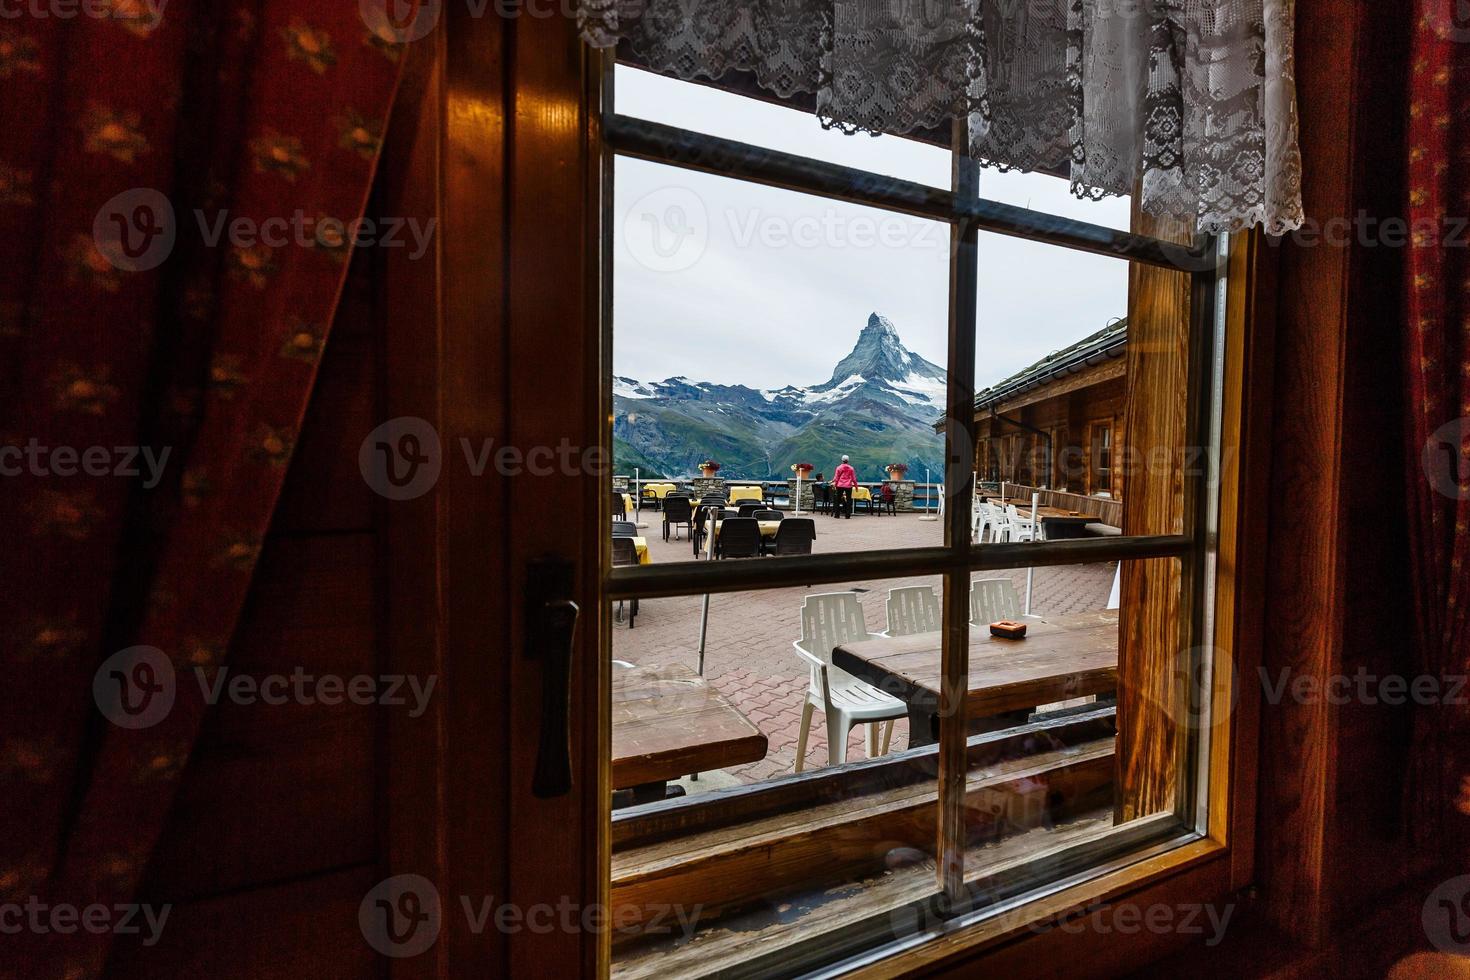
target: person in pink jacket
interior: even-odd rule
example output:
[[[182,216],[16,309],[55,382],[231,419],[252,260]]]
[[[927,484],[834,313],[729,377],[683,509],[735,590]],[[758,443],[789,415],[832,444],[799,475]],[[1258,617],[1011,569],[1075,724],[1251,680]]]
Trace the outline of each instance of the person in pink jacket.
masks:
[[[834,502],[834,516],[851,519],[853,506],[852,493],[857,484],[855,469],[850,465],[848,456],[843,454],[841,463],[834,472],[833,485],[836,492],[836,498]]]

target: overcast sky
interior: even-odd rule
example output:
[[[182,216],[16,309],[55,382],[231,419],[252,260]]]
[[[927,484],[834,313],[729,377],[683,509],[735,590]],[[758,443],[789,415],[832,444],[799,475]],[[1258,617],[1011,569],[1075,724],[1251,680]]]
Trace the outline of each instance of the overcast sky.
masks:
[[[673,377],[765,388],[824,383],[874,310],[890,318],[907,348],[946,368],[948,231],[945,225],[758,185],[620,157],[615,166],[614,373],[644,381]],[[982,233],[980,245],[976,382],[981,388],[1096,330],[1126,312],[1127,264],[1119,260]],[[824,130],[813,116],[620,66],[616,80],[617,110],[626,114],[938,186],[949,186],[948,152],[900,138],[850,135]],[[1059,178],[984,170],[981,196],[1118,228],[1128,226],[1128,200],[1079,201]]]

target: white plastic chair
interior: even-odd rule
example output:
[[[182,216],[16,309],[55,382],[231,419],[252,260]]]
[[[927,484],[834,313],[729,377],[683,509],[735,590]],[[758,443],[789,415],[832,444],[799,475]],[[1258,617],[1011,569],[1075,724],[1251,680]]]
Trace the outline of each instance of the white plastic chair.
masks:
[[[1005,517],[1007,525],[1008,540],[1027,542],[1040,540],[1039,523],[1033,518],[1023,520],[1016,505],[1012,504],[1005,507]]]
[[[813,594],[805,598],[802,608],[802,638],[792,643],[798,654],[810,667],[810,685],[804,705],[796,752],[795,772],[803,771],[813,709],[823,710],[829,745],[829,765],[846,762],[848,735],[854,725],[868,723],[867,749],[869,757],[886,754],[891,740],[894,719],[907,716],[907,707],[903,702],[833,666],[831,660],[833,648],[838,645],[878,637],[867,631],[862,608],[854,592]],[[878,744],[878,723],[887,721],[880,748]]]
[[[1007,620],[1013,621],[1020,618],[1020,609],[1012,582],[1008,579],[981,579],[972,582],[970,597],[972,625],[986,626],[992,623]]]
[[[987,503],[985,506],[989,515],[990,535],[990,543],[997,543],[1010,540],[1010,530],[1004,507]]]
[[[887,621],[886,634],[892,637],[939,631],[941,614],[939,600],[932,587],[926,585],[891,589],[886,605]]]

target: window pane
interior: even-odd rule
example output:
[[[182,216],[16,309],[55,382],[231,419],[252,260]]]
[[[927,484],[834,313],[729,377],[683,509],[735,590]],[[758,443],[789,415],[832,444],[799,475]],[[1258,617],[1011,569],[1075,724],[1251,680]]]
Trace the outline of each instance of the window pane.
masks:
[[[786,518],[815,515],[813,554],[936,546],[943,541],[939,523],[919,520],[923,508],[936,507],[944,460],[941,420],[946,400],[948,224],[620,157],[616,162],[613,334],[615,487],[631,492],[657,561],[695,560],[686,517],[672,524],[665,548],[662,498],[686,492],[696,504],[706,496],[770,503]],[[713,461],[720,466],[707,477],[701,464]]]
[[[1181,640],[1180,624],[1189,605],[1179,560],[1162,559],[980,572],[973,574],[969,688],[964,716],[976,770],[966,797],[968,882],[989,881],[1000,863],[1013,861],[1020,843],[1005,844],[1015,834],[1030,834],[1023,846],[1036,853],[1150,814],[1171,811],[1186,789],[1175,763],[1175,747],[1210,725],[1199,694],[1207,683],[1208,647]],[[1022,778],[993,780],[994,744],[1006,732],[1026,733],[1028,769]],[[1009,627],[991,627],[997,620],[1024,625],[1022,637],[997,636]],[[1027,874],[1026,887],[1043,884],[1047,871],[1038,867]],[[1129,727],[1119,731],[1120,701]]]
[[[1045,173],[982,169],[979,181],[979,197],[1122,231],[1131,231],[1131,198],[1124,196],[1110,196],[1097,199],[1073,195],[1068,180]]]
[[[986,438],[993,434],[998,443],[980,467],[986,479],[1061,487],[1066,467],[1076,468],[1080,460],[1068,459],[1067,446],[1082,447],[1087,423],[1120,415],[1125,385],[1120,377],[1128,340],[1129,263],[1123,260],[988,233],[979,235],[979,282],[977,293],[976,386]],[[1064,429],[1069,440],[1047,446],[1047,430]],[[1069,489],[1085,490],[1080,473],[1065,473]],[[1080,385],[1088,389],[1085,396],[1076,395]]]
[[[909,138],[844,133],[834,129],[824,129],[814,112],[780,106],[764,101],[620,65],[616,69],[616,112],[625,115],[892,177],[949,189],[951,165],[948,149]]]
[[[647,925],[663,907],[686,913],[661,917],[648,935],[633,927],[615,934],[615,976],[695,972],[769,956],[783,957],[776,973],[794,973],[796,947],[825,931],[878,915],[874,942],[892,936],[891,913],[935,892],[936,791],[934,746],[910,737],[907,703],[897,695],[862,683],[839,666],[847,654],[897,640],[879,634],[920,634],[936,629],[943,583],[935,576],[717,595],[705,597],[643,599],[633,623],[626,603],[613,633],[613,905],[631,921]],[[802,772],[796,773],[798,749],[805,741]],[[702,677],[697,645],[706,637]]]

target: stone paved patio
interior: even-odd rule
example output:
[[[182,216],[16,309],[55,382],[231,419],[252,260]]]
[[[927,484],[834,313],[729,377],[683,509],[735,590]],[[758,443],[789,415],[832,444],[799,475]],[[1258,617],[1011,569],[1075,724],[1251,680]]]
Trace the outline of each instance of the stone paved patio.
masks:
[[[870,632],[886,628],[885,604],[889,588],[907,585],[941,586],[939,576],[909,579],[887,579],[712,596],[706,653],[706,677],[769,737],[769,752],[764,760],[728,772],[704,774],[696,783],[682,783],[693,792],[736,782],[753,782],[792,771],[808,672],[791,645],[800,635],[800,609],[804,595],[858,588]],[[614,628],[613,657],[641,665],[697,664],[701,596],[643,600],[635,630],[620,624]],[[860,515],[844,521],[818,515],[815,553],[847,552],[941,545],[943,532],[939,523],[921,521],[917,515],[878,516]],[[1035,570],[1031,610],[1041,615],[1081,612],[1105,607],[1114,576],[1115,562]],[[663,542],[658,512],[644,512],[651,559],[657,563],[688,561],[693,557],[688,540]],[[826,765],[827,746],[821,714],[815,714],[807,748],[807,768]],[[1026,571],[978,573],[975,578],[1010,575],[1020,596],[1024,596]],[[849,759],[864,757],[861,726],[851,733]],[[906,720],[896,722],[892,749],[907,746]]]

